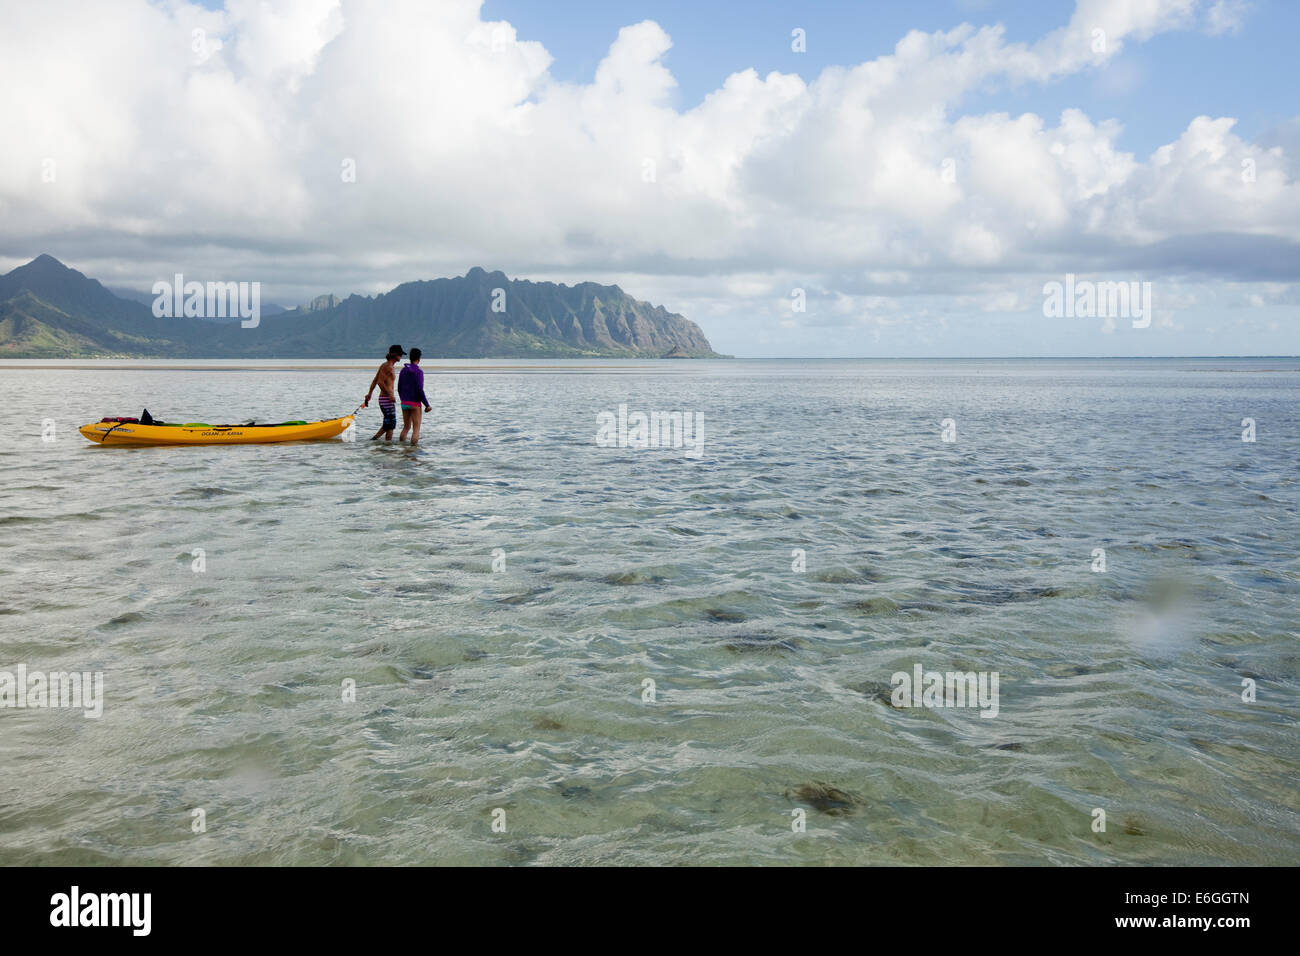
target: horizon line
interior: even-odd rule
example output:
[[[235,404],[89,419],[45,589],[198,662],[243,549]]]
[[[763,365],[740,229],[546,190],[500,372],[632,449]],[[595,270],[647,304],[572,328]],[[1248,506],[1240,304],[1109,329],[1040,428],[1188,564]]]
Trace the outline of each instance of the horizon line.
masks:
[[[1274,354],[1222,354],[1218,355],[1174,355],[1108,356],[1104,355],[978,356],[736,356],[686,359],[690,362],[768,361],[1118,361],[1261,359],[1300,360],[1300,355]],[[288,356],[259,358],[186,356],[182,357],[79,357],[58,358],[49,356],[26,358],[18,357],[0,358],[0,369],[60,368],[69,366],[24,364],[17,363],[133,363],[126,367],[139,368],[138,363],[229,362],[371,362],[374,356],[358,355],[343,357]],[[515,358],[507,356],[455,357],[424,356],[422,365],[431,362],[535,362],[539,363],[596,361],[610,363],[672,362],[672,368],[681,365],[684,360],[659,358],[648,356],[611,356]],[[530,367],[521,366],[499,366],[499,368]],[[534,367],[557,367],[540,364]]]

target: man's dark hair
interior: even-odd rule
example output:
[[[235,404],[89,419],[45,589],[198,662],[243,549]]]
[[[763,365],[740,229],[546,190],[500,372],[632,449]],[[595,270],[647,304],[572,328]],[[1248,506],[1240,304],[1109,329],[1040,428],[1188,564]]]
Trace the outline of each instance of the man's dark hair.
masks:
[[[422,355],[420,348],[413,348],[410,350],[409,357],[410,361],[414,363],[418,363]]]

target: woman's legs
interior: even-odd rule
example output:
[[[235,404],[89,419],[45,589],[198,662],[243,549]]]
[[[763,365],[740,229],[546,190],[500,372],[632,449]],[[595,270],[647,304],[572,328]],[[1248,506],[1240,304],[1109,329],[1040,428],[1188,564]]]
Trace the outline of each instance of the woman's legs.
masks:
[[[413,428],[412,433],[411,442],[412,446],[418,442],[423,413],[423,409],[419,406],[411,410],[411,416]]]
[[[411,427],[412,423],[412,409],[402,406],[403,425],[399,440],[404,442]],[[417,427],[417,435],[418,433],[418,425]]]

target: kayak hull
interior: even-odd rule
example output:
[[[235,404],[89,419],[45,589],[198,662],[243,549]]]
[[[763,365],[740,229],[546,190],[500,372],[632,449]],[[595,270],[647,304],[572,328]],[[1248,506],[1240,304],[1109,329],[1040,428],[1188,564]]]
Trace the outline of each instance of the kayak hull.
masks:
[[[193,427],[181,425],[144,425],[137,423],[98,422],[81,426],[79,430],[84,437],[93,443],[119,446],[204,445],[260,444],[293,441],[330,439],[339,436],[353,423],[353,415],[340,418],[302,424],[257,426],[239,425],[198,425]]]

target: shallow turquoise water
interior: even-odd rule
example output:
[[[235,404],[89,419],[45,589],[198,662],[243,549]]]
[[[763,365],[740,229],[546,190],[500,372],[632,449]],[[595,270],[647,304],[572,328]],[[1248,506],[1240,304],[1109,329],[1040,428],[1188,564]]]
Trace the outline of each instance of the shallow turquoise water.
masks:
[[[418,451],[360,441],[231,448],[112,449],[89,445],[74,426],[113,413],[202,421],[334,417],[359,403],[372,370],[0,370],[0,668],[103,671],[107,703],[100,721],[69,710],[0,709],[0,863],[636,863],[1299,863],[1300,563],[1297,559],[1300,361],[1222,360],[873,362],[557,363],[563,369],[428,370],[434,407]],[[999,711],[890,707],[890,675],[914,667],[999,673]],[[617,408],[701,413],[704,453],[597,446],[597,415]],[[825,803],[815,798],[814,781],[844,792]],[[1094,808],[1107,811],[1107,832],[1092,832]],[[373,408],[362,415],[363,439],[379,425]],[[206,811],[206,833],[191,832],[194,808]],[[1256,420],[1257,441],[1240,440],[1245,417]],[[794,809],[807,813],[807,832],[791,832]],[[1256,682],[1257,701],[1242,702],[1242,679]],[[1092,571],[1095,548],[1106,549],[1106,572]],[[340,699],[344,680],[357,682],[356,702]],[[806,572],[792,570],[794,548],[806,552]]]

